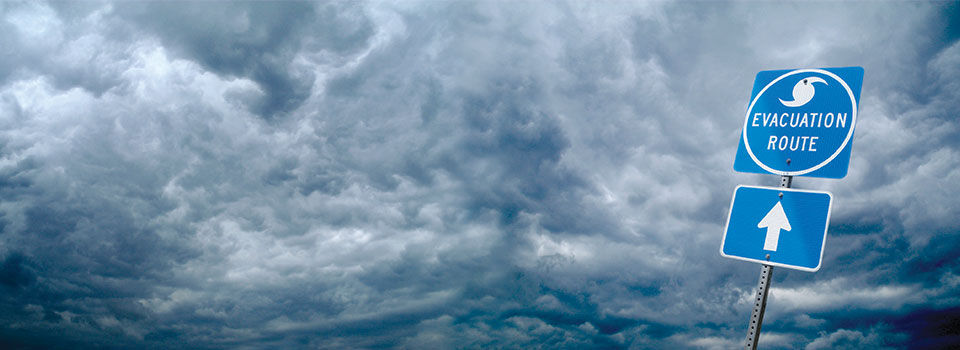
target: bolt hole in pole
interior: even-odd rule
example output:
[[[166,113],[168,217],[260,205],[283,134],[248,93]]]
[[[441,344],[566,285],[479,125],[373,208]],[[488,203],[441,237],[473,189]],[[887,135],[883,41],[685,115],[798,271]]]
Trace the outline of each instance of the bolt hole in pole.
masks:
[[[792,176],[781,176],[781,180],[780,187],[785,188],[790,188],[792,184]]]
[[[773,266],[765,264],[763,264],[759,280],[755,304],[751,317],[751,322],[748,331],[745,349],[750,350],[756,350],[758,342],[769,291],[772,283],[772,274]],[[780,187],[789,189],[792,184],[792,176],[781,176],[781,180]],[[768,253],[765,257],[769,262],[770,258]],[[782,191],[778,196],[782,199]]]

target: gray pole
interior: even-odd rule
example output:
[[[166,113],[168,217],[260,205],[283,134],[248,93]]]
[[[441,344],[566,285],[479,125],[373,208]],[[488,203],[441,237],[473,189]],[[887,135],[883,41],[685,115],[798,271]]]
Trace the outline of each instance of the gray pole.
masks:
[[[773,266],[765,264],[763,264],[758,284],[758,288],[755,300],[755,305],[751,317],[747,335],[746,350],[756,350],[763,318],[767,301],[769,289],[772,283],[772,276]],[[785,188],[790,188],[792,183],[792,176],[781,176],[781,182],[780,187]],[[769,261],[769,254],[767,258]]]

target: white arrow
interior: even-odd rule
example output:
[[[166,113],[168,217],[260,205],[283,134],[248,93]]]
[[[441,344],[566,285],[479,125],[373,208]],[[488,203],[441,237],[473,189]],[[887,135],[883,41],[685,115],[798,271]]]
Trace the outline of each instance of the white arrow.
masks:
[[[787,231],[791,231],[791,226],[780,202],[778,201],[775,205],[760,221],[757,226],[759,228],[767,228],[766,236],[763,250],[775,251],[777,250],[780,231],[782,229]]]

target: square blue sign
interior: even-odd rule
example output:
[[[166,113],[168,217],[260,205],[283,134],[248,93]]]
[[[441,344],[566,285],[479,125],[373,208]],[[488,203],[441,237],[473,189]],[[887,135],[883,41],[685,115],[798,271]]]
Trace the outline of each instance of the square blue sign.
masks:
[[[787,176],[805,176],[831,178],[841,178],[846,176],[852,147],[854,130],[858,117],[858,107],[864,71],[862,67],[827,68],[761,71],[757,74],[741,133],[734,165],[736,172],[765,173]]]
[[[832,196],[829,192],[800,190],[785,188],[745,186],[737,186],[731,202],[731,206],[721,245],[720,254],[725,257],[813,272],[820,269],[829,219]]]

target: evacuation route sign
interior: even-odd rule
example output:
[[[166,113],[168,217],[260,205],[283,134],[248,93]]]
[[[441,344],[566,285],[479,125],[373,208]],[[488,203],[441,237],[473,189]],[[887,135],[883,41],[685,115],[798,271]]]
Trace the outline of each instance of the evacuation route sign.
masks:
[[[813,272],[820,268],[830,214],[832,196],[829,192],[800,190],[785,188],[744,186],[737,186],[731,203],[731,207],[720,250],[721,255],[725,257]]]
[[[858,105],[864,71],[862,67],[844,67],[840,68],[828,68],[762,71],[757,74],[744,122],[734,166],[735,171],[755,173],[766,173],[787,176],[806,176],[830,178],[843,178],[847,173],[856,122],[858,117]]]

